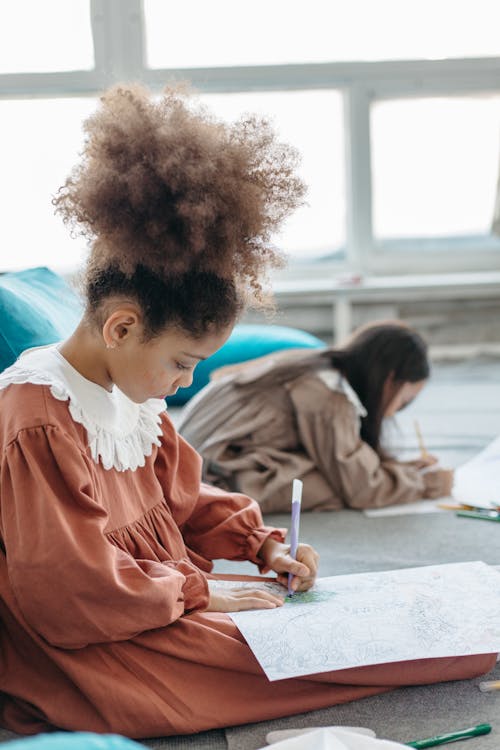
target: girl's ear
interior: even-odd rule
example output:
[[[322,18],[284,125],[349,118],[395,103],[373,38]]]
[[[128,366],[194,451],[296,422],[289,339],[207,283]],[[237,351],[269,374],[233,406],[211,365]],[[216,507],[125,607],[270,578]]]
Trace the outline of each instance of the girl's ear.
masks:
[[[141,326],[141,320],[137,309],[131,306],[121,306],[113,311],[107,318],[103,326],[102,331],[103,340],[107,349],[114,349],[122,345],[132,337],[138,334]]]

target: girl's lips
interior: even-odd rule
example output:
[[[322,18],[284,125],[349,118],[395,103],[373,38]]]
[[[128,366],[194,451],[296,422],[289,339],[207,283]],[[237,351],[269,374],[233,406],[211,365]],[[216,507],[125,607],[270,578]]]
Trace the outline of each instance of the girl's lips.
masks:
[[[154,398],[160,399],[164,399],[168,397],[172,396],[176,394],[178,390],[178,388],[175,388],[175,389],[169,392],[157,396]]]

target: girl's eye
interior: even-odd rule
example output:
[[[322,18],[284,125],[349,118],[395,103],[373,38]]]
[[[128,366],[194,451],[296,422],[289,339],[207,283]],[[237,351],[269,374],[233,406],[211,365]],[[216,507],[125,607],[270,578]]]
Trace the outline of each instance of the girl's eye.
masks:
[[[178,362],[176,362],[177,369],[182,370],[189,370],[190,368],[190,366],[183,365],[182,363]]]

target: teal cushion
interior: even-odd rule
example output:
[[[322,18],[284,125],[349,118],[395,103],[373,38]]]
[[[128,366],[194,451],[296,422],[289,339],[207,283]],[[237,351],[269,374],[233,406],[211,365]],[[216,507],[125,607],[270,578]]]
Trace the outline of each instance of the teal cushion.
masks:
[[[7,743],[6,750],[42,750],[141,750],[144,746],[126,738],[116,735],[102,735],[84,732],[68,733],[62,732],[43,734]]]
[[[18,355],[27,348],[54,343],[63,339],[70,335],[78,323],[82,313],[82,307],[79,299],[62,277],[43,266],[18,272],[6,273],[0,276],[0,372],[14,362]]]
[[[316,348],[325,346],[324,342],[311,334],[298,329],[282,326],[258,324],[240,324],[235,327],[230,337],[223,347],[208,359],[199,363],[195,369],[192,386],[180,390],[175,395],[167,399],[168,405],[182,405],[208,383],[211,371],[225,365],[233,364],[260,357],[275,351],[290,348]]]

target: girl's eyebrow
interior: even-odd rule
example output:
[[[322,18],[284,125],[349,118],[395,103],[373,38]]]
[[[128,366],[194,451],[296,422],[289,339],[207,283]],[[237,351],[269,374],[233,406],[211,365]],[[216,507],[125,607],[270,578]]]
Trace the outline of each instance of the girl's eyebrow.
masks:
[[[181,351],[181,354],[190,357],[194,359],[203,360],[207,359],[207,357],[191,353],[183,351]]]

